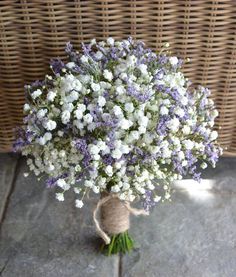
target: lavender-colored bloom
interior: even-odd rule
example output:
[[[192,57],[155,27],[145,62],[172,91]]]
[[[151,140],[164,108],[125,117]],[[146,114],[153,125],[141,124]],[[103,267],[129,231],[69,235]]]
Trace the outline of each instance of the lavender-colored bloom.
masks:
[[[54,59],[52,59],[50,65],[51,65],[54,72],[56,74],[60,73],[61,71],[65,66],[64,62],[62,62],[62,60],[58,58]]]
[[[71,54],[73,50],[73,46],[70,41],[66,43],[65,51],[69,56]]]
[[[112,165],[115,161],[115,159],[110,156],[112,155],[108,154],[103,156],[103,161],[105,165]]]
[[[75,145],[76,149],[78,149],[81,153],[85,155],[85,153],[86,155],[88,151],[87,149],[88,145],[87,147],[87,143],[85,139],[76,139],[75,141]]]
[[[82,43],[82,48],[84,55],[89,56],[90,56],[91,49],[91,45],[90,44],[86,44]]]
[[[160,116],[159,121],[156,128],[157,133],[162,136],[164,135],[164,137],[167,133],[167,128],[166,123],[170,120],[170,116],[168,115],[162,115],[164,116]]]
[[[159,55],[161,56],[158,56],[158,62],[162,65],[166,64],[167,62],[168,64],[168,57],[163,55]]]
[[[137,99],[138,101],[143,103],[149,100],[151,96],[150,91],[148,91],[144,93],[138,91],[134,86],[130,85],[128,85],[127,90],[126,89],[127,94]]]
[[[193,180],[194,180],[200,183],[201,179],[201,173],[196,173],[196,171],[193,175]]]
[[[148,211],[157,204],[155,202],[153,199],[152,192],[150,190],[146,190],[145,194],[145,198],[143,202],[143,208],[147,211]]]

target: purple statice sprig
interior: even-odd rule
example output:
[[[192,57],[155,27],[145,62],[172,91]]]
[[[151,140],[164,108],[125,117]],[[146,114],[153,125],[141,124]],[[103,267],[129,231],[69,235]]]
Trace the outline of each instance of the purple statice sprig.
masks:
[[[154,201],[152,191],[148,190],[145,191],[145,196],[144,200],[142,204],[143,204],[143,207],[145,211],[148,211],[156,205],[156,202]]]

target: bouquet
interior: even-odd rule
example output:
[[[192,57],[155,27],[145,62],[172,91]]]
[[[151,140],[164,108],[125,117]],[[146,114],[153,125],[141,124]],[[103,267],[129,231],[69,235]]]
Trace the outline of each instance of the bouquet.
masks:
[[[145,47],[144,43],[131,38],[121,41],[116,41],[112,37],[98,43],[94,38],[89,44],[82,44],[82,52],[75,51],[71,43],[67,43],[65,50],[70,62],[65,63],[59,59],[51,60],[52,75],[46,75],[44,81],[37,81],[25,87],[27,102],[24,106],[24,126],[18,130],[18,137],[14,144],[15,150],[28,157],[27,162],[29,168],[37,176],[47,176],[46,187],[57,187],[56,199],[63,202],[68,190],[73,190],[76,195],[75,206],[81,209],[85,203],[85,195],[91,192],[102,195],[93,214],[97,231],[105,241],[104,249],[109,254],[129,251],[133,246],[133,241],[128,232],[129,226],[129,213],[147,215],[149,210],[156,202],[170,200],[171,194],[170,183],[188,174],[195,180],[200,181],[200,168],[205,169],[209,164],[214,167],[222,151],[216,141],[218,133],[213,128],[215,119],[218,115],[208,89],[200,86],[195,89],[181,71],[183,60],[171,55],[167,43],[158,54]],[[136,199],[142,199],[143,209],[134,209],[129,204]]]

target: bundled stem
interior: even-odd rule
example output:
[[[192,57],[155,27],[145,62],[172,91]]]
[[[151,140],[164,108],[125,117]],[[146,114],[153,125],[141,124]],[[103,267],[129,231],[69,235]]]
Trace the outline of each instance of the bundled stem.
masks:
[[[102,252],[104,252],[105,255],[109,256],[113,254],[122,253],[124,254],[131,251],[134,247],[134,242],[130,236],[127,229],[127,231],[124,232],[119,234],[112,235],[110,244],[106,244],[104,243],[101,248]]]

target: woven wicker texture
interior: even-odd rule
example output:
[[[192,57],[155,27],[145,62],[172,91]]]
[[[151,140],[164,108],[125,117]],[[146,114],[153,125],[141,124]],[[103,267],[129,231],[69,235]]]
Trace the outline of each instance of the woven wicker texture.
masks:
[[[0,0],[0,7],[0,152],[10,151],[13,138],[12,128],[22,123],[22,106],[24,102],[24,84],[43,77],[49,70],[48,64],[51,58],[59,56],[64,57],[64,47],[66,42],[70,41],[78,48],[81,41],[88,41],[93,38],[102,39],[112,36],[117,39],[126,38],[130,35],[137,39],[143,39],[152,49],[159,49],[166,42],[170,42],[173,53],[183,58],[189,57],[192,61],[185,66],[184,70],[188,77],[196,84],[202,84],[207,86],[211,89],[220,113],[216,126],[220,134],[219,140],[223,148],[227,148],[225,154],[236,155],[236,22],[236,4],[234,0],[209,1],[199,0],[186,1],[182,0],[174,1],[170,0],[154,1],[134,0],[130,1],[106,0],[101,1],[85,0],[49,0],[45,1],[37,0]]]

